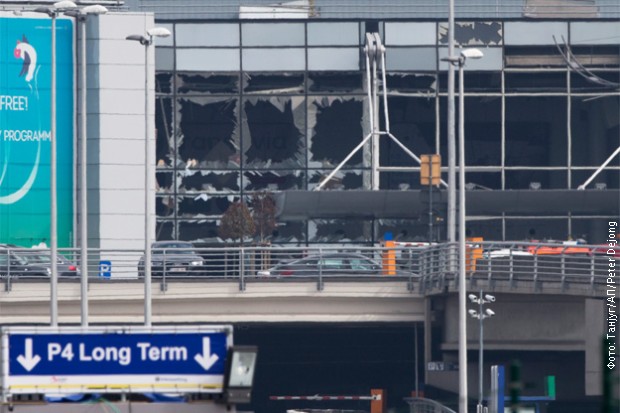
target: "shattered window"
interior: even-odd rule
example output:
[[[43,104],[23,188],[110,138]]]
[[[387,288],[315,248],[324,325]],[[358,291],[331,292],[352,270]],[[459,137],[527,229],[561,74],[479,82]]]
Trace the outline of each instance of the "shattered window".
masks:
[[[246,93],[275,94],[294,94],[303,93],[304,89],[304,74],[255,74],[247,72],[243,74],[243,91]]]
[[[309,167],[316,167],[337,166],[363,139],[362,120],[363,106],[362,97],[343,98],[339,97],[313,97],[308,108],[308,128],[311,134],[309,138]],[[362,163],[362,151],[360,150],[351,158],[345,167],[360,167]]]
[[[156,134],[156,164],[158,168],[169,167],[171,166],[174,160],[174,146],[173,123],[173,118],[172,99],[168,98],[158,98],[156,102],[155,114]]]
[[[178,216],[185,218],[197,218],[222,215],[227,210],[234,198],[232,195],[228,196],[224,196],[202,193],[197,195],[180,197],[178,212]]]
[[[435,74],[425,74],[395,73],[386,75],[386,81],[390,92],[417,92],[417,91],[434,94],[435,92],[437,79]]]
[[[158,221],[156,224],[156,240],[174,240],[175,238],[174,226],[175,222],[169,220],[167,221]]]
[[[304,104],[305,100],[301,97],[258,97],[245,99],[244,110],[246,120],[243,124],[243,142],[246,166],[252,168],[271,168],[275,167],[288,168],[304,167],[305,161],[305,144],[304,139],[305,117]]]
[[[506,133],[505,164],[509,166],[565,166],[567,162],[567,128],[566,97],[555,97],[543,96],[541,97],[512,97],[506,98],[506,124],[505,129]]]
[[[501,45],[503,38],[503,28],[501,22],[455,22],[454,32],[455,41],[455,45],[469,46],[480,45]],[[439,24],[439,44],[448,44],[448,24],[443,22]]]
[[[305,175],[303,171],[297,170],[292,171],[288,170],[260,171],[244,171],[244,189],[249,191],[268,190],[274,191],[277,190],[298,190],[305,189]]]
[[[217,232],[219,221],[214,219],[203,219],[199,220],[179,220],[178,225],[179,229],[176,239],[184,241],[191,241],[199,243],[201,242],[208,243],[218,243],[222,241],[218,237]]]
[[[215,98],[197,98],[179,98],[178,111],[178,123],[181,131],[177,137],[179,157],[176,167],[223,168],[238,167],[240,159],[238,128],[238,101],[235,97]]]
[[[331,93],[335,92],[350,93],[363,93],[364,78],[362,73],[356,72],[351,73],[331,72],[308,72],[308,88],[310,92],[322,92]]]
[[[272,244],[279,243],[298,243],[305,242],[307,238],[306,230],[306,226],[305,222],[296,221],[294,222],[278,222],[276,229],[272,232],[271,241]]]
[[[360,170],[343,170],[341,169],[322,187],[326,189],[340,190],[363,189],[363,172]],[[309,170],[309,177],[308,190],[312,190],[320,184],[334,169],[330,169],[328,170]]]
[[[436,132],[435,109],[435,98],[392,97],[388,100],[390,119],[390,131],[395,138],[412,152],[417,155],[435,153],[435,136]],[[395,142],[387,136],[380,136],[380,164],[394,166],[418,166],[418,163]],[[380,114],[383,115],[383,109]]]
[[[162,72],[158,72],[155,77],[156,87],[156,92],[159,96],[159,94],[172,94],[172,81],[173,77],[172,73]]]
[[[368,220],[340,219],[316,219],[309,221],[309,241],[319,243],[361,242],[372,242],[372,221]]]
[[[184,193],[199,192],[237,193],[240,189],[239,177],[240,173],[237,171],[218,171],[196,170],[187,168],[187,169],[177,171],[177,176],[179,180],[179,192]]]
[[[189,73],[185,74],[181,73],[177,75],[177,89],[179,94],[223,94],[238,93],[239,85],[239,74],[230,75],[226,74],[202,73]]]
[[[174,177],[172,171],[167,171],[163,172],[161,171],[157,171],[156,176],[156,191],[159,193],[164,193],[173,192]]]
[[[176,207],[175,197],[171,195],[158,195],[156,198],[156,213],[158,217],[170,217],[174,216],[174,212]]]

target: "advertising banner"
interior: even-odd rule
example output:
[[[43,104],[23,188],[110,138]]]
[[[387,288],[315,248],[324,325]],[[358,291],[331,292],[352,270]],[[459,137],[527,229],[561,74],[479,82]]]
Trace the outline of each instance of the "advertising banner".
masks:
[[[0,17],[0,231],[0,243],[12,243],[27,247],[42,244],[50,245],[50,180],[51,116],[51,40],[51,18]],[[56,112],[58,232],[58,247],[70,247],[73,228],[73,176],[74,104],[73,100],[74,64],[73,42],[74,34],[72,19],[57,18],[56,23]]]

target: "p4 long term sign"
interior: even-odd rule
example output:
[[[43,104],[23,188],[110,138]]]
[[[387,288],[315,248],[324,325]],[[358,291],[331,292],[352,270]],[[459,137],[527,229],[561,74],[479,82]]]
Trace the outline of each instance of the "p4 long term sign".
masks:
[[[232,344],[232,326],[170,327],[129,327],[81,328],[77,327],[5,328],[1,330],[1,373],[2,399],[14,394],[52,393],[57,394],[80,393],[127,393],[144,392],[167,393],[221,393],[223,389],[227,353]]]

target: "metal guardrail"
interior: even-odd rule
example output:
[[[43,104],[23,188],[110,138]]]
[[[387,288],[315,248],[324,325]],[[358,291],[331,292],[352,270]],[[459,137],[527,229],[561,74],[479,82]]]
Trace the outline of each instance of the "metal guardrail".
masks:
[[[291,280],[316,282],[317,290],[322,290],[325,282],[332,280],[349,280],[375,282],[390,280],[405,280],[409,291],[431,292],[440,291],[457,282],[458,260],[456,244],[412,245],[398,244],[393,247],[331,246],[325,247],[285,247],[279,246],[220,248],[153,249],[152,273],[153,281],[161,285],[163,291],[171,281],[213,280],[238,282],[240,290],[244,290],[247,282],[285,282]],[[552,283],[566,289],[577,284],[593,290],[606,283],[610,259],[620,258],[620,249],[611,250],[604,246],[549,243],[482,242],[467,244],[465,265],[468,282],[474,287],[478,282],[503,283],[514,286],[524,282],[538,290]],[[44,279],[50,276],[50,250],[17,248],[0,245],[0,280],[5,286],[5,291],[10,291],[13,283]],[[140,280],[143,276],[143,250],[113,249],[89,249],[87,258],[89,280]],[[60,282],[80,282],[80,249],[59,249],[58,273]]]

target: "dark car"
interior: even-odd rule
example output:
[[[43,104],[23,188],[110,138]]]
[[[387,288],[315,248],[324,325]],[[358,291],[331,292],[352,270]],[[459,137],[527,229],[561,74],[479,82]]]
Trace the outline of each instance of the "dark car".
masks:
[[[384,275],[384,269],[382,264],[361,254],[355,253],[346,253],[333,253],[310,255],[303,258],[291,260],[279,263],[275,266],[266,270],[257,271],[257,275],[263,277],[282,277],[291,276],[300,277],[337,276],[347,276],[351,277],[362,276],[380,276]],[[395,269],[395,275],[400,276],[408,276],[409,273]]]
[[[205,275],[204,260],[196,251],[195,247],[191,242],[173,241],[159,241],[152,244],[151,249],[152,256],[151,263],[151,274],[156,277],[167,276],[194,276]],[[138,273],[139,277],[144,277],[144,255],[139,259],[138,268]]]
[[[13,277],[47,277],[51,276],[51,252],[47,250],[30,249],[12,244],[0,244],[0,276],[4,276],[9,275]],[[59,277],[75,277],[80,275],[80,272],[76,265],[59,253],[57,256],[57,271]]]

